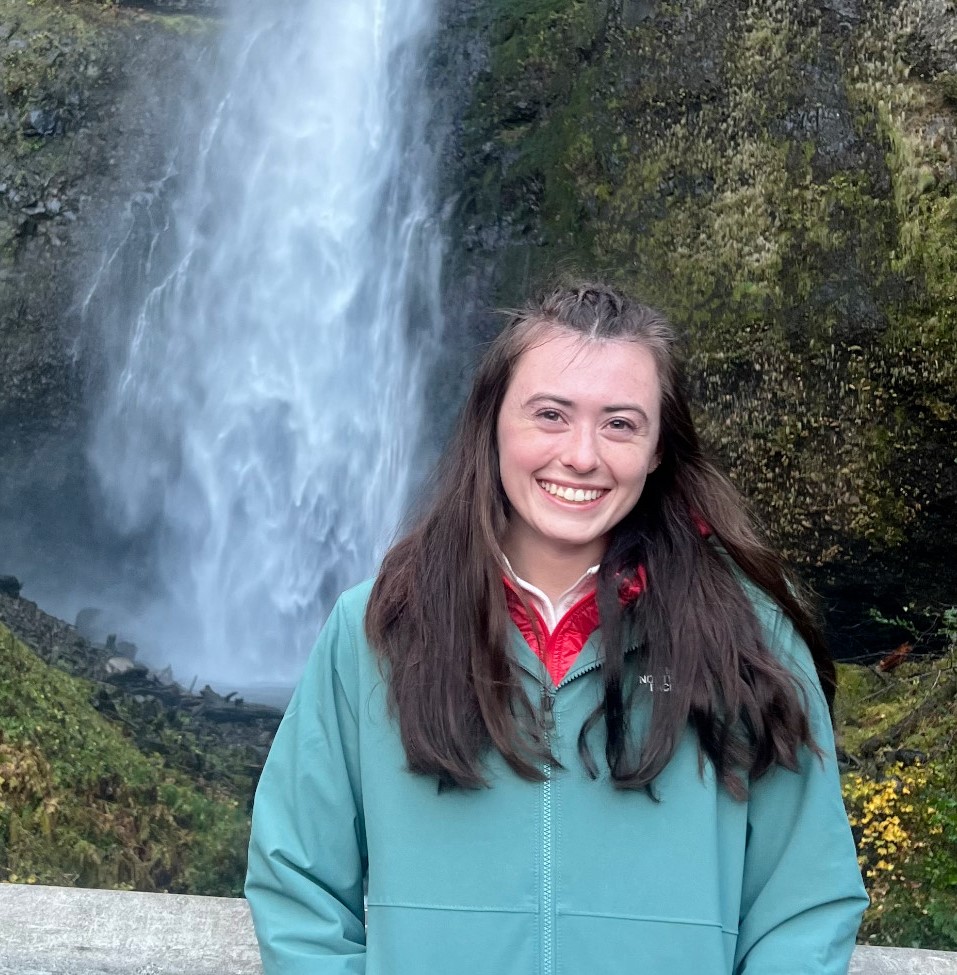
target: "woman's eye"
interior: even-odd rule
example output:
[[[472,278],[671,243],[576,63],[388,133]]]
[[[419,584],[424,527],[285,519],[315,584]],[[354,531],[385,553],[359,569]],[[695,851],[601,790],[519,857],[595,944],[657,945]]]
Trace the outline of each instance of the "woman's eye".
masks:
[[[561,415],[557,410],[551,409],[540,410],[537,415],[540,418],[551,422],[561,420]]]
[[[631,432],[635,430],[635,425],[631,422],[622,418],[613,418],[608,422],[608,426],[614,431]]]

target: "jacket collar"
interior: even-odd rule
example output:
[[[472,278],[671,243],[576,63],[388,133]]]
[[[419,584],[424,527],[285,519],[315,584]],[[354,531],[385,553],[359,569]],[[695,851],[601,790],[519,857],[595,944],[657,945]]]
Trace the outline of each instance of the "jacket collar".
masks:
[[[521,636],[518,658],[521,664],[528,650],[539,660],[532,674],[540,678],[542,664],[555,686],[600,663],[598,629],[600,620],[596,594],[592,591],[572,605],[549,634],[545,622],[532,605],[523,605],[523,597],[513,581],[506,576],[503,580],[510,617]],[[640,565],[634,574],[619,581],[619,598],[623,606],[633,602],[647,586],[645,569]]]

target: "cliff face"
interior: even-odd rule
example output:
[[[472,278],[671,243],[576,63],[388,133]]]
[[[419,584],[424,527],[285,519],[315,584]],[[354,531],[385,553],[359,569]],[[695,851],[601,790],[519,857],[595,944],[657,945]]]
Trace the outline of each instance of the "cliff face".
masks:
[[[91,3],[60,3],[55,0],[0,0],[0,57],[3,67],[0,89],[0,368],[5,379],[0,394],[0,421],[6,431],[42,417],[68,423],[76,408],[63,327],[77,317],[76,288],[91,271],[104,224],[131,194],[159,176],[170,153],[164,149],[164,111],[186,92],[181,81],[199,50],[204,22],[195,18],[154,16]]]
[[[167,172],[172,155],[168,122],[179,100],[188,97],[213,24],[210,19],[98,3],[57,0],[0,0],[0,473],[0,524],[4,524],[5,551],[24,551],[39,523],[52,535],[76,534],[86,500],[84,465],[84,386],[90,370],[77,368],[77,347],[84,296],[105,253],[107,238],[122,223],[123,211]]]
[[[460,119],[455,226],[460,262],[450,277],[486,267],[498,302],[514,303],[542,273],[567,264],[612,279],[665,308],[687,335],[701,428],[783,546],[845,614],[844,654],[866,648],[869,630],[857,628],[865,608],[950,605],[957,589],[952,553],[957,533],[957,465],[957,235],[955,108],[957,101],[957,10],[943,0],[745,0],[741,2],[638,0],[492,0],[456,19],[462,35],[486,39],[473,97]]]

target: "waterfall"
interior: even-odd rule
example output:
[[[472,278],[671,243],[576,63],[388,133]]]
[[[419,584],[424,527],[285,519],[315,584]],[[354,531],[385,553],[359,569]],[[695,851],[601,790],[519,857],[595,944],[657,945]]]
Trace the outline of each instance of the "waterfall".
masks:
[[[423,64],[436,17],[431,0],[308,0],[269,3],[235,2],[201,100],[199,137],[181,144],[167,175],[130,207],[130,232],[104,260],[83,307],[88,318],[116,290],[117,266],[124,265],[126,318],[107,313],[101,325],[123,336],[105,336],[108,366],[89,453],[105,512],[115,530],[132,539],[148,537],[156,591],[122,624],[133,639],[162,653],[182,681],[194,676],[238,683],[293,680],[337,592],[371,574],[400,521],[411,488],[421,479],[419,432],[424,371],[439,337],[440,240],[433,201],[434,161],[427,129],[430,116]],[[121,251],[139,238],[135,274]]]

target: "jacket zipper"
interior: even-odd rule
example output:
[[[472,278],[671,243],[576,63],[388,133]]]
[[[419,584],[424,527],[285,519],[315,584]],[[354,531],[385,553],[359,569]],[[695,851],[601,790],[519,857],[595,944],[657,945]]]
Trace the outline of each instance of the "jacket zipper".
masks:
[[[552,764],[547,761],[543,764],[542,803],[542,917],[541,934],[542,956],[542,975],[554,975],[554,908],[553,867]],[[541,715],[546,747],[550,748],[556,722],[554,708],[557,691],[573,680],[600,668],[601,662],[597,661],[577,672],[567,675],[557,687],[550,688],[543,682],[541,686]]]
[[[551,784],[552,764],[546,760],[543,768],[544,778],[542,786],[543,811],[542,818],[542,975],[553,975],[553,917],[552,808]],[[541,698],[542,716],[546,747],[550,748],[555,722],[554,712],[555,692],[543,685]]]
[[[553,865],[552,764],[546,761],[543,766],[544,779],[542,785],[542,920],[541,933],[542,955],[542,975],[554,975],[554,904]],[[550,748],[556,725],[554,708],[557,691],[571,681],[600,667],[600,662],[595,663],[573,674],[568,675],[554,690],[542,683],[541,704],[542,721],[546,747]]]

